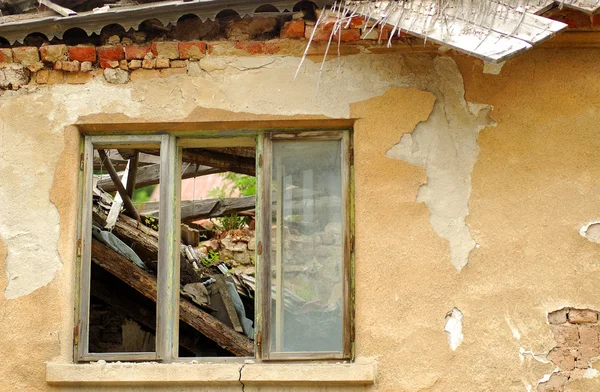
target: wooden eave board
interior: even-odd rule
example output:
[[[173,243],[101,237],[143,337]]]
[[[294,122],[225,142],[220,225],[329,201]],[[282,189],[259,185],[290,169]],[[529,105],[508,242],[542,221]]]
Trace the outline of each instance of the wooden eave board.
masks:
[[[392,8],[388,7],[389,2],[381,2],[371,3],[357,9],[357,14],[366,17],[377,19],[387,17],[386,22],[389,26],[394,26],[409,33],[442,45],[446,45],[455,49],[494,63],[501,62],[527,49],[566,28],[566,24],[531,14],[504,9],[497,12],[504,15],[498,18],[492,18],[477,25],[462,18],[457,11],[449,10],[443,15],[445,19],[436,16],[433,8],[435,3],[431,1],[412,2],[410,7],[403,9],[399,7]],[[493,26],[487,26],[493,20]]]

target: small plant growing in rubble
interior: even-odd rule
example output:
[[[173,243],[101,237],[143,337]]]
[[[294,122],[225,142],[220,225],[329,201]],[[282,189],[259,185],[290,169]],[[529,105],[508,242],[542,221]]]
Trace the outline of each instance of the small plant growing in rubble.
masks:
[[[220,258],[219,253],[211,249],[210,249],[207,257],[202,259],[202,264],[206,267],[210,267],[219,263],[220,262]]]
[[[231,215],[213,219],[214,227],[210,230],[217,233],[221,233],[226,232],[231,230],[235,230],[244,228],[247,224],[248,219],[247,217],[239,216],[236,214]]]
[[[144,216],[141,218],[143,221],[144,225],[156,231],[160,230],[159,229],[159,226],[158,219],[155,218],[150,216]]]

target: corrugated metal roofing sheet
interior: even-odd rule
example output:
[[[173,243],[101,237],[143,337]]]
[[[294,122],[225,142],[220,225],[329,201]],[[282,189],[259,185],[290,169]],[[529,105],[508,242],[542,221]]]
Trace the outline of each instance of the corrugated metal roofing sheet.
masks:
[[[522,7],[513,7],[505,3],[494,1],[453,2],[449,1],[443,2],[432,0],[349,2],[345,6],[356,14],[377,21],[381,21],[394,28],[458,50],[494,63],[501,62],[541,42],[566,28],[566,24],[536,15]],[[532,11],[537,9],[533,6]]]
[[[193,14],[203,20],[210,19],[214,20],[218,13],[223,10],[230,9],[235,11],[242,17],[249,14],[253,14],[257,8],[263,4],[274,5],[281,12],[287,9],[291,11],[293,7],[300,0],[269,0],[264,3],[258,3],[252,0],[230,0],[226,2],[215,0],[193,0],[191,1],[175,1],[159,2],[127,7],[109,8],[100,12],[83,12],[73,16],[64,17],[59,15],[18,21],[0,24],[0,36],[8,40],[11,44],[22,41],[29,34],[35,32],[44,34],[48,38],[56,37],[62,39],[64,32],[72,28],[82,28],[87,34],[100,33],[101,29],[109,24],[119,24],[127,30],[131,28],[137,29],[142,22],[149,19],[158,19],[165,25],[176,22],[182,15]],[[329,4],[329,0],[312,0],[320,7]]]

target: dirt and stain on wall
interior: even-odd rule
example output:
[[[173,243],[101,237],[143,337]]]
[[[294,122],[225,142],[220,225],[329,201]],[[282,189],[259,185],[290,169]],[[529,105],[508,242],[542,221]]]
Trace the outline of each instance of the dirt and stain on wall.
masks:
[[[355,257],[356,307],[356,359],[376,363],[375,385],[354,389],[380,391],[536,391],[568,371],[554,353],[571,351],[571,346],[560,345],[553,330],[596,326],[572,323],[569,317],[579,310],[600,309],[600,296],[595,283],[600,276],[600,245],[579,235],[581,227],[600,218],[596,199],[600,191],[600,165],[594,158],[600,147],[598,80],[600,72],[595,49],[538,49],[506,63],[499,74],[484,73],[482,62],[462,56],[427,53],[350,55],[325,63],[318,96],[314,96],[320,65],[308,62],[294,83],[298,57],[209,55],[203,58],[207,65],[194,71],[114,85],[96,77],[83,84],[32,85],[0,95],[1,145],[0,257],[2,297],[0,301],[0,389],[14,391],[132,390],[133,386],[57,387],[45,382],[45,362],[72,362],[73,314],[80,136],[73,125],[79,121],[190,122],[312,117],[355,118],[354,136],[356,253]],[[592,390],[600,382],[593,356],[589,357],[582,377],[565,380],[564,391]],[[560,324],[546,318],[556,310],[567,309],[567,321]],[[168,385],[145,388],[142,379],[135,390],[169,390]],[[206,389],[240,391],[240,384]],[[272,390],[310,390],[290,385]],[[337,385],[317,390],[348,390]],[[247,385],[245,391],[266,389]],[[196,390],[191,386],[180,386],[179,390]]]

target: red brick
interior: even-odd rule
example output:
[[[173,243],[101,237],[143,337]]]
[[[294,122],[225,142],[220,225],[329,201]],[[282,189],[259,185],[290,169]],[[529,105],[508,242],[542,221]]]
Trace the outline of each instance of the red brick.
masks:
[[[236,42],[235,45],[236,49],[244,50],[245,51],[251,54],[262,54],[263,52],[263,46],[261,42],[251,41],[246,41],[242,42]]]
[[[152,51],[155,57],[162,57],[170,59],[177,59],[179,56],[179,42],[167,41],[169,42],[152,42]]]
[[[596,30],[596,28],[600,28],[600,14],[594,14],[592,20],[592,25]]]
[[[319,25],[312,39],[315,42],[324,42],[329,41],[332,32],[333,26]],[[315,26],[306,25],[305,32],[305,38],[310,39]]]
[[[110,60],[106,61],[102,61],[99,63],[101,68],[105,69],[108,68],[118,68],[120,65],[120,61],[116,60]]]
[[[124,59],[124,51],[122,45],[116,45],[114,46],[102,46],[97,48],[98,58],[99,63],[102,68],[115,68],[114,66],[110,66],[109,62],[113,61],[117,61],[117,68],[118,66],[118,62],[122,59]]]
[[[337,42],[339,38],[342,41],[359,41],[361,36],[360,29],[347,29],[345,30],[341,30],[341,34],[339,33],[334,36],[333,40]]]
[[[578,326],[567,324],[563,325],[550,325],[550,327],[553,332],[558,347],[566,346],[571,347],[575,347],[580,345],[579,337],[579,333],[577,327]]]
[[[366,27],[362,29],[361,38],[369,40],[387,41],[391,32],[392,28],[385,25],[383,28],[376,27],[371,30],[371,27]]]
[[[581,347],[578,351],[577,357],[577,361],[581,363],[584,367],[582,368],[585,368],[589,366],[589,362],[600,355],[600,349],[597,347]]]
[[[134,45],[130,46],[125,46],[125,58],[128,60],[132,60],[136,59],[139,60],[144,59],[145,55],[151,50],[151,46],[149,45]]]
[[[284,39],[287,38],[300,38],[304,37],[305,29],[305,22],[302,20],[291,20],[293,21],[286,22],[282,28],[280,32],[280,38]]]
[[[580,340],[582,346],[591,346],[598,347],[600,344],[600,326],[596,324],[590,325],[582,325],[578,327]]]
[[[151,69],[155,67],[156,63],[156,59],[144,59],[142,62],[142,68],[147,69]]]
[[[594,311],[590,310],[580,309],[571,309],[568,314],[568,320],[570,323],[577,324],[594,323],[598,321],[598,313]]]
[[[11,63],[13,62],[13,58],[11,49],[9,48],[0,48],[0,63]]]
[[[275,54],[279,52],[280,48],[280,46],[276,39],[271,41],[268,41],[263,43],[263,53],[266,54]]]
[[[558,325],[559,324],[563,324],[567,322],[567,314],[568,310],[566,309],[562,309],[549,313],[548,314],[548,320],[550,324]]]
[[[206,52],[206,43],[198,41],[194,41],[190,42],[179,42],[179,57],[182,59],[199,59],[203,57]]]
[[[575,369],[575,361],[578,355],[578,350],[574,349],[564,348],[555,348],[548,353],[547,358],[563,371],[569,371]]]
[[[357,28],[361,28],[365,26],[366,24],[366,20],[362,17],[358,17],[354,16],[356,17],[352,17],[350,23],[348,27],[352,29]],[[345,23],[342,27],[346,27]]]
[[[83,61],[96,62],[96,48],[93,46],[68,46],[69,61],[75,61],[85,62]]]

